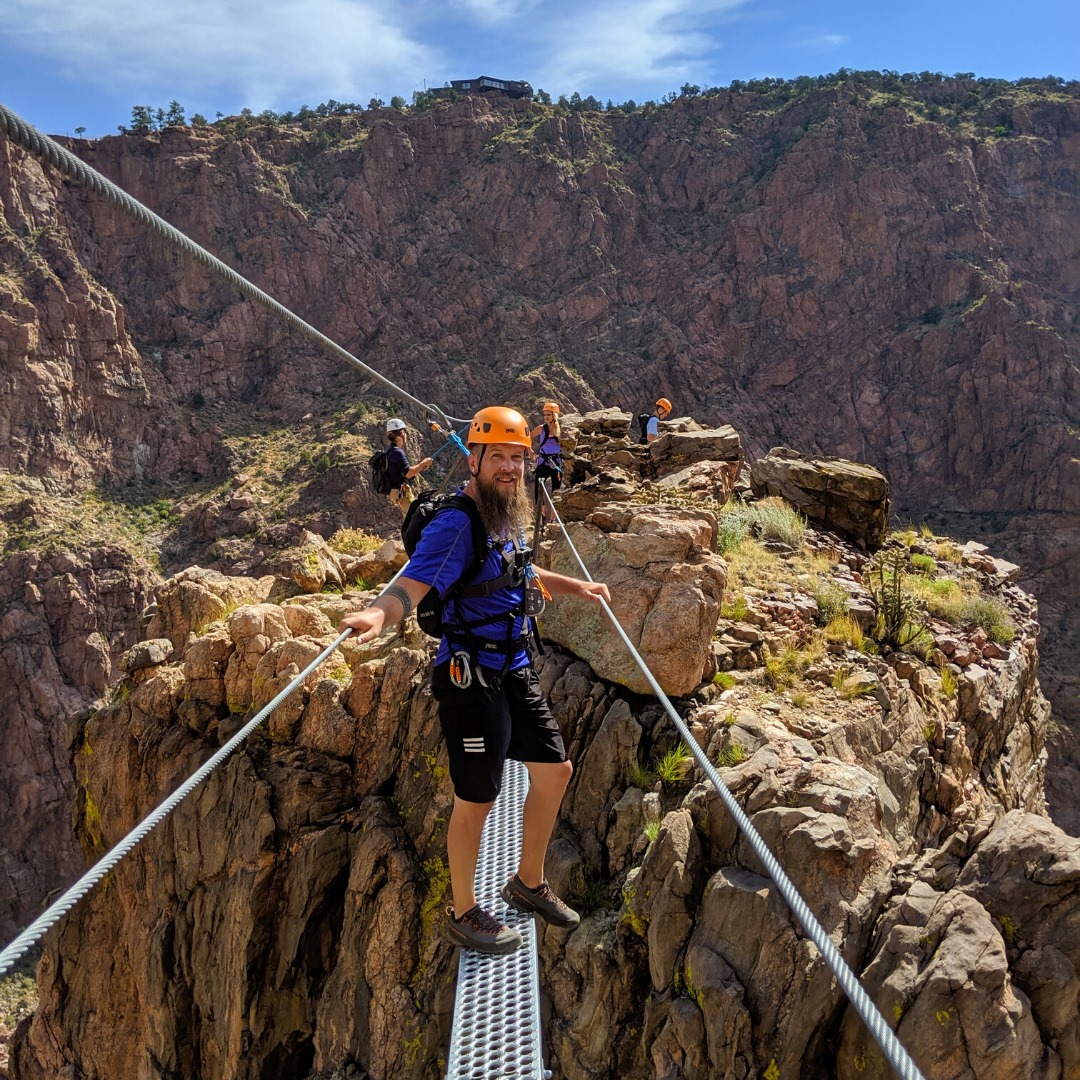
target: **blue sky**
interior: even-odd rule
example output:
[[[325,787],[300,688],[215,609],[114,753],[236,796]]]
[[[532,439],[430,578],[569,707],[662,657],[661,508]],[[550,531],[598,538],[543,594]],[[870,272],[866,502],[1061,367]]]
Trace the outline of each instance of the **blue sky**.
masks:
[[[130,118],[132,104],[166,106],[174,98],[191,114],[237,113],[242,107],[286,111],[332,99],[365,104],[373,97],[410,99],[413,90],[479,74],[526,80],[554,95],[577,91],[607,101],[655,99],[687,82],[706,86],[725,85],[733,79],[827,73],[841,68],[957,72],[1012,79],[1032,74],[1080,78],[1080,1],[1034,0],[1026,4],[945,0],[882,4],[873,0],[593,0],[178,0],[170,5],[131,0],[5,0],[0,32],[0,101],[46,133],[70,134],[84,126],[90,136],[112,133]]]

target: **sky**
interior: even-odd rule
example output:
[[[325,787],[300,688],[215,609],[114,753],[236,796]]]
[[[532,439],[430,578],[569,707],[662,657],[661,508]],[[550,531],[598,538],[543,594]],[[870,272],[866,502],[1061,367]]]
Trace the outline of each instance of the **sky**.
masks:
[[[1073,0],[1010,2],[803,0],[177,0],[169,5],[137,0],[3,0],[0,28],[0,102],[45,133],[105,135],[130,122],[133,104],[166,107],[176,99],[188,114],[233,115],[242,109],[288,111],[330,100],[361,103],[399,95],[411,102],[413,90],[480,75],[525,80],[555,96],[574,93],[614,101],[659,99],[689,82],[706,88],[754,78],[825,74],[841,69],[960,72],[1005,79],[1049,75],[1080,79],[1080,2]]]

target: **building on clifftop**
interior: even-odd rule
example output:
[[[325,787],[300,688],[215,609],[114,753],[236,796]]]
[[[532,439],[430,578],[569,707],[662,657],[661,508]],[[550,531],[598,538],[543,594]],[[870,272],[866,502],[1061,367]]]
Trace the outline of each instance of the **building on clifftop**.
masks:
[[[532,98],[533,88],[529,82],[497,79],[487,76],[481,76],[477,78],[465,80],[451,80],[449,87],[433,88],[430,92],[437,97],[446,96],[450,89],[458,93],[479,94],[504,94],[513,98]]]

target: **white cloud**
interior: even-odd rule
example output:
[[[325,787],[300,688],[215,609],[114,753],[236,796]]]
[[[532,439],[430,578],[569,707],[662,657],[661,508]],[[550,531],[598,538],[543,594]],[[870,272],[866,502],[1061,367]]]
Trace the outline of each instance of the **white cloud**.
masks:
[[[829,33],[824,33],[811,38],[795,42],[793,47],[821,50],[835,48],[846,44],[850,39],[848,35]]]
[[[481,23],[491,25],[510,23],[514,20],[526,16],[528,12],[539,4],[542,0],[455,0],[452,6]]]
[[[264,107],[293,108],[305,101],[313,105],[330,97],[348,101],[393,92],[392,87],[419,86],[428,72],[442,69],[436,52],[393,18],[402,8],[369,0],[193,0],[180,4],[157,4],[136,0],[9,0],[4,22],[13,44],[47,57],[68,78],[108,90],[150,94],[157,87],[164,96],[238,99],[257,110]]]
[[[605,0],[598,4],[577,5],[560,18],[552,18],[549,13],[536,29],[535,43],[542,53],[537,63],[539,84],[559,92],[564,88],[585,90],[590,85],[617,83],[641,86],[662,84],[670,88],[683,81],[695,79],[708,66],[705,59],[722,45],[716,33],[716,21],[740,8],[746,0]]]

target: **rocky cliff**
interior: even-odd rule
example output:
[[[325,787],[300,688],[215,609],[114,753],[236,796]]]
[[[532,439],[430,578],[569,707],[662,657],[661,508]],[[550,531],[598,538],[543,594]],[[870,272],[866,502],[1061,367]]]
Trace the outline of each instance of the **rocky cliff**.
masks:
[[[753,456],[778,443],[873,463],[888,473],[898,511],[917,520],[949,512],[954,533],[992,537],[996,548],[1020,553],[1053,632],[1047,642],[1055,696],[1071,708],[1077,598],[1069,570],[1078,550],[1076,249],[1080,243],[1080,103],[1074,86],[854,77],[820,88],[710,94],[632,113],[568,113],[533,103],[471,99],[419,113],[382,110],[281,128],[227,123],[76,144],[87,160],[369,362],[462,413],[484,398],[556,395],[581,407],[607,402],[636,410],[662,391],[699,419],[735,423]],[[193,401],[245,401],[297,419],[323,404],[340,411],[331,364],[87,193],[49,176],[7,144],[0,153],[0,203],[4,208],[4,462],[10,470],[120,478],[229,471],[212,416],[177,408]]]
[[[894,512],[1012,555],[1042,603],[1044,678],[1063,716],[1075,708],[1078,522],[1077,250],[1080,245],[1080,107],[1075,86],[850,77],[828,86],[714,93],[630,113],[572,113],[532,103],[469,99],[421,113],[383,110],[283,127],[227,123],[74,143],[89,162],[371,364],[459,413],[496,397],[531,406],[551,394],[579,408],[618,403],[638,412],[661,391],[705,424],[735,423],[752,458],[777,444],[873,463],[892,480]],[[383,507],[363,485],[363,460],[386,408],[352,372],[323,357],[111,209],[5,142],[0,147],[0,526],[6,551],[83,552],[89,541],[155,547],[171,572],[195,560],[234,572],[256,569],[307,525],[321,532],[379,522]],[[80,708],[95,699],[94,669],[73,676]],[[29,731],[38,722],[20,706],[13,725]],[[68,702],[71,690],[59,676],[48,694]],[[98,526],[119,514],[127,524],[120,534]],[[51,760],[56,735],[31,750]],[[31,665],[49,666],[44,642]]]
[[[838,535],[803,526],[772,499],[722,511],[729,460],[711,461],[719,497],[684,506],[682,490],[661,487],[685,435],[639,449],[598,423],[574,439],[576,461],[623,461],[565,498],[574,544],[599,556],[610,579],[641,583],[616,590],[614,608],[629,624],[640,611],[639,588],[682,646],[680,656],[647,620],[627,627],[662,681],[674,687],[695,666],[679,712],[929,1077],[1074,1076],[1080,1068],[1075,1030],[1080,951],[1072,931],[1080,898],[1080,845],[1045,818],[1043,775],[1049,709],[1038,688],[1035,603],[1010,580],[1016,568],[929,534],[893,538],[887,551],[903,588],[979,599],[984,626],[940,608],[903,650],[877,642],[876,560]],[[433,646],[411,630],[402,640],[342,649],[230,760],[67,918],[39,965],[40,1011],[15,1036],[12,1076],[311,1077],[437,1077],[448,1034],[454,958],[440,927],[447,886],[442,840],[451,793],[425,673]],[[634,692],[623,669],[595,675],[614,655],[607,635],[581,633],[571,653],[551,646],[539,667],[576,768],[548,873],[586,913],[580,928],[541,935],[548,1064],[561,1077],[883,1076],[884,1063],[718,800],[682,751],[657,703]],[[193,567],[160,585],[143,642],[124,654],[124,675],[109,705],[83,717],[73,734],[78,835],[88,855],[104,850],[331,641],[340,615],[373,594],[314,593],[271,602],[274,579],[232,578]],[[557,567],[567,558],[561,539],[544,540],[541,557]],[[701,437],[727,447],[726,428]]]
[[[4,840],[0,850],[0,937],[10,938],[53,890],[79,876],[83,859],[70,829],[75,790],[70,764],[70,742],[86,703],[100,699],[119,673],[115,663],[138,638],[138,614],[147,604],[155,575],[123,549],[99,548],[80,556],[69,553],[45,558],[28,552],[10,557],[0,571],[0,709],[4,719],[4,736],[0,743],[0,819],[4,824]]]

